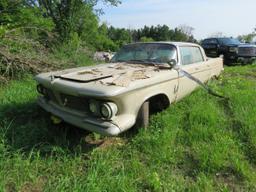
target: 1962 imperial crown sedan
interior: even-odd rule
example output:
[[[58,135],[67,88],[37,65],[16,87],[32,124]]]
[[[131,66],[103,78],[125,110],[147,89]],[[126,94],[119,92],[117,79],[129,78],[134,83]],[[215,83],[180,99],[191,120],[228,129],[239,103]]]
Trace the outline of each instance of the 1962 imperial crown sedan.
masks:
[[[167,108],[169,105],[176,102],[192,92],[199,85],[190,79],[181,72],[183,70],[189,73],[194,77],[204,82],[219,75],[223,69],[223,58],[218,58],[210,59],[206,57],[204,51],[200,46],[196,44],[176,42],[155,42],[153,43],[135,43],[124,46],[113,58],[110,63],[89,67],[84,67],[54,72],[39,74],[35,78],[38,83],[37,89],[40,94],[38,101],[40,106],[60,119],[83,129],[99,133],[105,135],[115,136],[129,129],[134,126],[143,127],[147,127],[149,114],[151,110],[159,110]]]

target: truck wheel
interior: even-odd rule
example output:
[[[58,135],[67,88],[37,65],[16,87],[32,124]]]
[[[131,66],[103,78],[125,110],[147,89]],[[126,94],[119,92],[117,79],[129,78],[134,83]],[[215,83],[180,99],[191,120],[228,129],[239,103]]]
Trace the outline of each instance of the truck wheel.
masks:
[[[146,129],[148,127],[149,121],[149,101],[145,101],[147,102],[144,102],[139,111],[137,118],[135,127],[138,128],[142,128]]]

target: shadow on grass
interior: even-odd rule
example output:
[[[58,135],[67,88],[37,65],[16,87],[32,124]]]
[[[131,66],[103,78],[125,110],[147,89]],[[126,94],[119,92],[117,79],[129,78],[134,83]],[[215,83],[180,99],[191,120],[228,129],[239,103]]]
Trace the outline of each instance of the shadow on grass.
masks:
[[[50,114],[41,109],[34,101],[29,103],[21,104],[12,104],[1,106],[0,113],[0,126],[2,130],[2,135],[4,134],[5,139],[7,140],[7,144],[11,150],[17,151],[21,151],[26,153],[30,153],[32,151],[39,151],[41,155],[47,156],[48,155],[60,154],[63,153],[72,155],[77,152],[81,153],[88,153],[102,144],[102,140],[97,141],[93,138],[93,134],[68,124],[64,123],[57,125],[53,124],[50,118]]]

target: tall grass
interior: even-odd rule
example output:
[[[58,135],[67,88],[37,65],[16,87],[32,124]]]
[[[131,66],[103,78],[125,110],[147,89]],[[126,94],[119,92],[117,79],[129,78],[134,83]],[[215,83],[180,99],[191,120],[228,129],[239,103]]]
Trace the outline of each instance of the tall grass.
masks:
[[[180,102],[172,105],[169,109],[151,117],[149,130],[130,131],[117,138],[97,137],[93,134],[85,132],[66,124],[58,125],[52,125],[48,115],[36,105],[35,83],[29,75],[22,81],[13,81],[7,86],[0,89],[0,189],[8,191],[14,190],[27,191],[142,191],[252,191],[256,190],[255,154],[256,150],[256,102],[255,98],[256,92],[256,65],[228,67],[219,80],[210,82],[210,86],[231,99],[222,100],[209,95],[200,88]]]

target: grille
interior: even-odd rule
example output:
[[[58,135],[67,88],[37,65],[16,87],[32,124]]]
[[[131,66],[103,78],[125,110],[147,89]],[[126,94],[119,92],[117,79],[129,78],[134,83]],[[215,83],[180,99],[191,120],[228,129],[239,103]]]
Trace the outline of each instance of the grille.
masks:
[[[64,94],[60,94],[60,97],[62,102],[62,106],[72,109],[80,111],[87,112],[89,108],[89,104],[86,98],[82,98],[69,95]]]
[[[238,53],[240,56],[251,56],[255,55],[255,49],[250,47],[240,47]]]
[[[53,102],[58,105],[62,106],[75,110],[83,112],[87,112],[89,109],[89,104],[87,99],[86,98],[78,97],[73,96],[61,93],[56,93],[54,94],[52,90],[46,89],[47,93],[46,97]],[[58,97],[59,99],[56,98]]]
[[[46,95],[47,99],[48,99],[52,101],[57,104],[58,104],[57,98],[56,97],[53,92],[54,91],[52,91],[48,89],[46,89]]]

